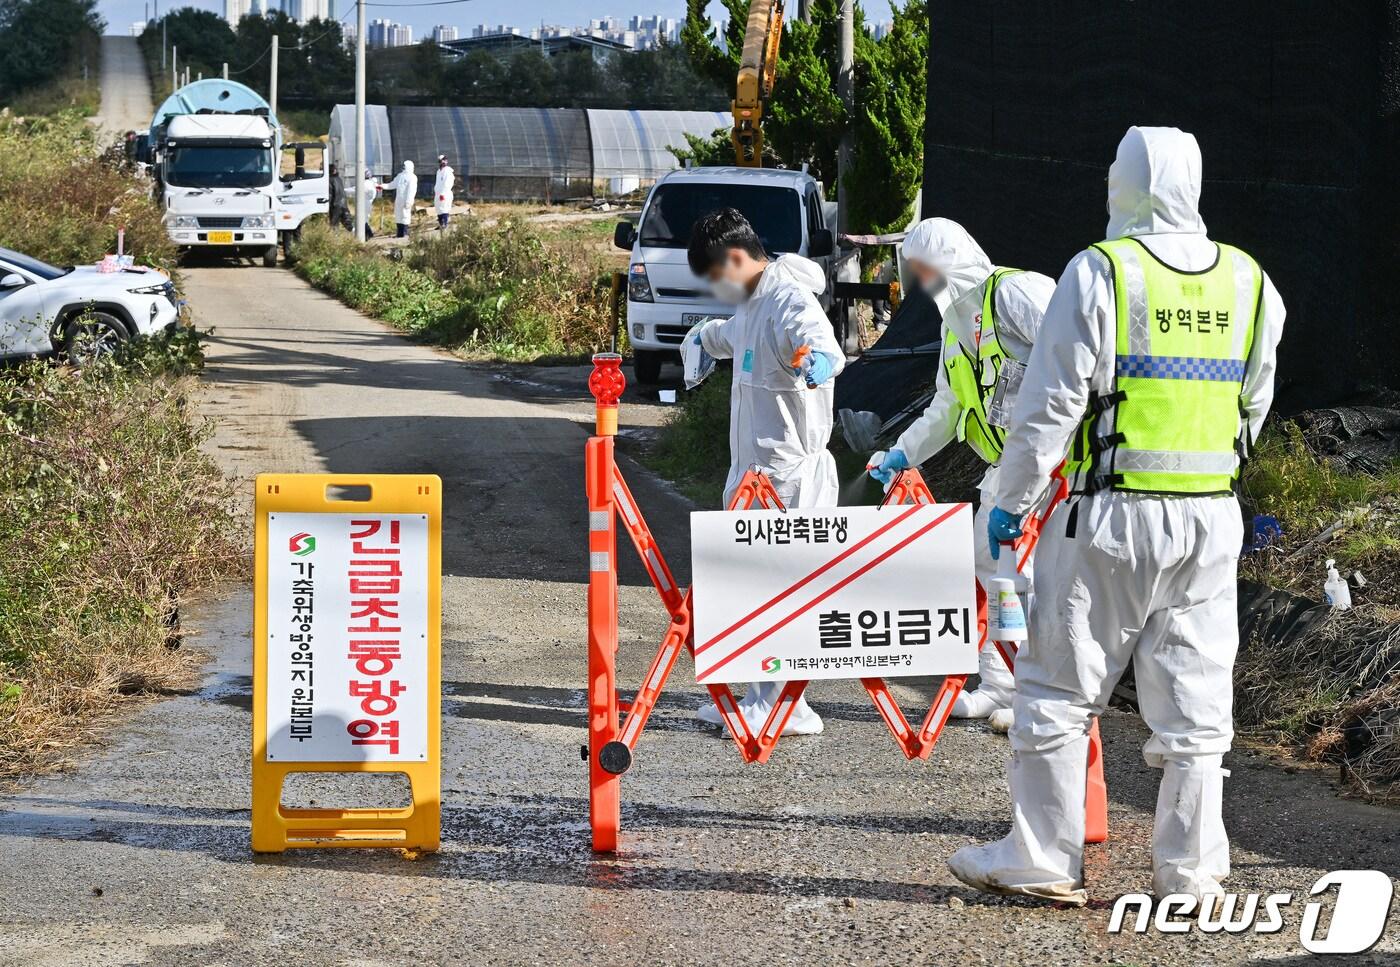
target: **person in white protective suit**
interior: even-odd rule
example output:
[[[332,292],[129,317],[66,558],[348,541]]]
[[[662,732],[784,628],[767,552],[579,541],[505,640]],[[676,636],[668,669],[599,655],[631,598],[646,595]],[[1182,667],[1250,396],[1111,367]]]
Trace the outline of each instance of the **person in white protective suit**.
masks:
[[[405,160],[400,173],[395,179],[393,186],[395,192],[394,207],[394,217],[396,225],[396,237],[408,237],[412,216],[412,208],[418,185],[417,177],[414,172],[414,163],[410,160]]]
[[[688,253],[691,270],[709,280],[716,298],[736,307],[730,319],[712,319],[698,325],[685,338],[692,350],[701,349],[714,359],[734,359],[729,438],[731,462],[723,498],[727,508],[745,472],[754,467],[766,472],[786,508],[836,507],[839,487],[835,462],[827,447],[833,427],[833,379],[845,366],[845,357],[817,297],[826,287],[822,269],[806,258],[789,253],[770,261],[752,227],[738,210],[726,209],[703,216],[693,228]],[[738,704],[751,729],[762,727],[782,687],[782,682],[752,684]],[[822,720],[802,698],[782,734],[816,734],[822,731]],[[701,720],[720,724],[719,711],[712,703],[699,710]],[[806,367],[793,367],[794,356],[804,347],[810,350]]]
[[[1232,741],[1232,670],[1237,648],[1236,567],[1244,529],[1232,485],[1272,403],[1276,350],[1286,312],[1270,280],[1248,254],[1209,239],[1200,215],[1201,155],[1194,137],[1174,128],[1130,128],[1108,175],[1109,237],[1071,260],[1047,309],[1004,450],[989,531],[992,537],[1014,535],[1051,469],[1067,454],[1073,496],[1040,536],[1029,644],[1018,655],[1010,777],[1013,811],[1010,835],[990,845],[962,848],[948,862],[960,880],[984,890],[1084,903],[1082,872],[1088,730],[1131,658],[1142,715],[1152,734],[1143,751],[1148,765],[1162,770],[1153,841],[1153,889],[1160,896],[1181,892],[1215,903],[1229,869],[1228,841],[1222,820],[1223,756]]]
[[[375,179],[371,170],[366,167],[361,181],[359,202],[363,205],[365,214],[365,231],[367,240],[374,235],[370,224],[374,201],[382,194],[383,186]]]
[[[976,578],[987,588],[997,569],[983,538],[991,506],[1010,405],[1054,288],[1054,281],[1038,273],[994,266],[981,247],[960,224],[945,218],[928,218],[916,225],[903,240],[902,255],[942,314],[942,346],[934,399],[870,473],[887,484],[896,472],[923,463],[956,439],[964,441],[990,465],[980,484],[981,496],[975,532]],[[960,718],[990,718],[993,727],[1005,732],[1010,724],[1015,678],[997,649],[989,644],[979,652],[979,688],[959,695],[951,714]],[[1028,560],[1022,572],[1029,578],[1033,567]]]
[[[455,174],[445,155],[439,155],[438,160],[438,169],[435,177],[434,196],[434,206],[437,217],[439,230],[446,229],[454,199],[453,190],[455,183]]]

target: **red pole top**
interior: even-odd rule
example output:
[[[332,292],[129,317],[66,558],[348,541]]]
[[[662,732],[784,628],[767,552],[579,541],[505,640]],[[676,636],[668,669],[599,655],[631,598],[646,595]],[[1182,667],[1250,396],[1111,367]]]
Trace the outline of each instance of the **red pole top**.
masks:
[[[617,414],[618,402],[626,386],[626,381],[621,369],[622,358],[619,353],[598,353],[593,356],[594,369],[589,378],[588,385],[597,405],[596,432],[599,436],[616,436],[618,419]]]

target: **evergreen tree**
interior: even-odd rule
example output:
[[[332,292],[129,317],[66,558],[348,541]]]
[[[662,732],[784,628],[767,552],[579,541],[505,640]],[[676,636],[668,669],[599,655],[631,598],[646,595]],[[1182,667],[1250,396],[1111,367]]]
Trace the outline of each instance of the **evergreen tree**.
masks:
[[[920,0],[905,0],[902,7],[893,2],[894,29],[878,42],[864,30],[864,12],[856,6],[855,41],[855,112],[849,119],[836,93],[839,0],[811,0],[811,23],[787,20],[780,49],[775,88],[763,129],[769,162],[795,167],[805,163],[826,186],[830,198],[836,195],[836,156],[842,132],[849,123],[853,128],[856,158],[848,175],[849,223],[854,231],[886,231],[905,225],[922,176],[928,14]],[[681,37],[695,68],[733,91],[747,13],[747,0],[724,0],[730,16],[723,47],[706,16],[703,0],[688,0],[687,18]],[[732,163],[732,152],[723,151],[725,141],[692,140],[687,154],[702,163],[720,153]]]

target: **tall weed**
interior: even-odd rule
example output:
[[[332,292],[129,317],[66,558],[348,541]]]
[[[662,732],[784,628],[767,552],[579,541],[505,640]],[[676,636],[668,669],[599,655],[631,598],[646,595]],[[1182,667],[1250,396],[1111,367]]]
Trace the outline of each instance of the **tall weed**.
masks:
[[[0,579],[0,778],[53,763],[56,751],[77,741],[89,726],[92,714],[108,707],[122,695],[171,687],[187,673],[189,660],[171,648],[178,643],[177,608],[186,594],[232,572],[237,561],[229,485],[199,445],[208,430],[191,422],[188,379],[173,375],[191,364],[189,346],[176,346],[168,357],[153,345],[135,350],[127,367],[114,360],[76,371],[39,362],[23,365],[0,378]]]

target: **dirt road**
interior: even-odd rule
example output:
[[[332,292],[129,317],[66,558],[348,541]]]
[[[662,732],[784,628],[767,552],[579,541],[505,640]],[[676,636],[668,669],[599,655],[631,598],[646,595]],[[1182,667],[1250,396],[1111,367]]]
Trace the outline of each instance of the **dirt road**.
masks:
[[[37,782],[0,802],[0,965],[68,965],[747,964],[1217,964],[1306,961],[1297,936],[1306,891],[1322,872],[1342,868],[1400,870],[1396,813],[1343,801],[1319,774],[1288,774],[1258,757],[1230,755],[1227,815],[1235,846],[1232,890],[1295,893],[1278,935],[1108,936],[1105,903],[1076,912],[981,896],[954,882],[943,862],[956,847],[1005,832],[1007,742],[979,725],[952,725],[928,764],[905,763],[854,682],[813,687],[813,703],[829,724],[825,736],[784,741],[768,766],[742,767],[729,744],[691,721],[701,698],[684,660],[624,782],[624,852],[598,860],[588,851],[583,742],[585,511],[580,483],[590,406],[562,380],[468,365],[407,341],[305,287],[286,271],[234,266],[190,270],[187,285],[200,324],[215,327],[203,412],[220,423],[212,447],[232,474],[277,471],[436,472],[445,480],[443,852],[413,862],[394,854],[314,852],[255,858],[249,851],[249,594],[244,587],[194,610],[190,645],[212,656],[200,687],[141,709],[74,773]],[[1141,725],[1115,713],[1105,721],[1113,839],[1089,852],[1089,888],[1098,901],[1149,888],[1148,856],[1155,777],[1140,761]],[[662,626],[652,593],[633,567],[622,590],[624,675],[636,683]],[[626,471],[681,571],[685,571],[685,503],[631,464]],[[385,796],[385,792],[338,784],[293,789],[291,801]],[[1381,948],[1356,963],[1397,963],[1400,929],[1393,924]]]
[[[93,122],[113,135],[124,134],[127,130],[144,131],[149,127],[154,109],[151,100],[151,90],[145,67],[144,59],[136,38],[110,35],[101,37],[101,107]]]

